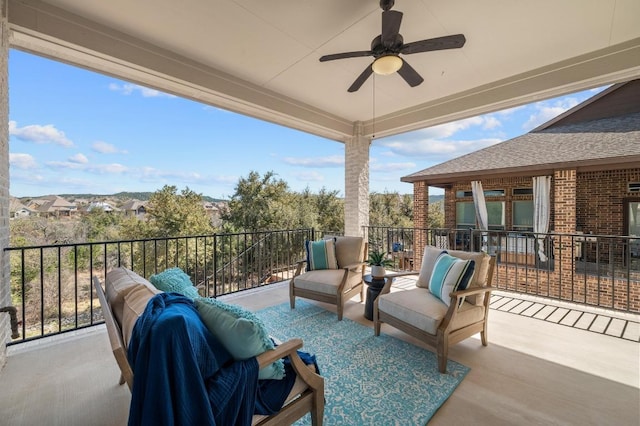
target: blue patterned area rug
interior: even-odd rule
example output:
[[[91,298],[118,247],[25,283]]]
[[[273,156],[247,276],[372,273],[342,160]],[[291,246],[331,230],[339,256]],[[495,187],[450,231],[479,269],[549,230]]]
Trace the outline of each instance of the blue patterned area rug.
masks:
[[[288,303],[255,312],[265,323],[272,336],[283,341],[297,337],[303,339],[304,345],[303,350],[316,355],[321,372],[325,380],[325,424],[329,426],[364,425],[425,425],[456,388],[470,369],[453,361],[448,361],[447,374],[439,374],[437,367],[437,359],[434,353],[382,333],[378,338],[374,336],[373,329],[346,318],[338,322],[336,314],[304,301],[296,300],[296,310],[291,310]],[[311,423],[308,415],[295,424],[306,425]]]

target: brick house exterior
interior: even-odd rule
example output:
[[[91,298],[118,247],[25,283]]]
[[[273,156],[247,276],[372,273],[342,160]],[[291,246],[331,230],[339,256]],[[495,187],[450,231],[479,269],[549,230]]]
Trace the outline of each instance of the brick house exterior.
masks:
[[[629,271],[632,280],[586,276],[579,287],[562,285],[563,280],[573,279],[577,254],[583,259],[593,263],[613,261],[617,266],[624,266],[625,250],[632,250],[637,257],[637,248],[618,246],[609,251],[604,251],[601,244],[578,243],[577,233],[611,236],[629,236],[629,207],[636,208],[640,202],[640,79],[615,85],[526,134],[404,177],[402,181],[414,183],[415,264],[420,266],[422,253],[427,240],[426,234],[417,230],[427,228],[428,186],[444,188],[445,194],[445,227],[451,229],[460,228],[459,203],[472,203],[471,180],[481,180],[487,203],[501,201],[504,221],[497,229],[508,231],[533,231],[517,227],[514,211],[517,202],[532,200],[532,176],[551,176],[550,215],[549,233],[571,235],[554,237],[553,251],[554,267],[546,270],[536,267],[535,259],[515,265],[500,261],[496,275],[501,288],[591,303],[608,299],[611,307],[640,312],[640,271]],[[530,289],[533,275],[537,282],[544,282],[544,288]]]

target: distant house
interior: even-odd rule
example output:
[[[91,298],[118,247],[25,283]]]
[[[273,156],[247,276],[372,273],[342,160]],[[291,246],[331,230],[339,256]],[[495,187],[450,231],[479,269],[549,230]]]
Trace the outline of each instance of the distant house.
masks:
[[[406,176],[400,180],[414,184],[414,226],[418,229],[427,227],[429,186],[443,188],[445,195],[445,227],[451,229],[486,229],[506,232],[494,244],[504,250],[500,262],[516,259],[530,267],[539,266],[541,261],[553,258],[559,270],[572,271],[575,256],[591,262],[611,261],[624,266],[624,259],[639,257],[640,240],[630,239],[628,245],[618,245],[614,251],[605,251],[600,245],[578,242],[595,240],[572,237],[568,246],[547,238],[546,253],[539,254],[532,232],[566,234],[588,234],[614,236],[640,236],[640,79],[613,86],[526,134]],[[548,220],[544,223],[534,220],[534,188],[537,184],[539,194],[547,194],[538,198],[539,207],[548,209]],[[484,197],[488,217],[484,225],[476,221],[476,207],[480,202],[480,191]],[[427,241],[423,239],[415,244],[416,264],[420,264],[422,250]]]
[[[26,217],[35,214],[35,211],[29,208],[19,201],[21,200],[14,197],[10,197],[9,214],[9,218],[17,218]]]
[[[211,224],[215,227],[220,226],[222,222],[221,217],[221,210],[220,206],[216,203],[207,201],[203,201],[202,203],[206,213],[211,220]]]
[[[138,200],[129,200],[123,204],[120,208],[121,212],[122,210],[126,216],[132,216],[142,218],[146,215],[147,210],[146,203]]]
[[[93,202],[89,203],[85,209],[85,211],[89,212],[96,209],[104,211],[109,213],[112,212],[121,210],[113,206],[109,203],[107,202],[101,201],[99,202]]]
[[[77,212],[77,205],[57,195],[50,195],[52,196],[41,197],[38,199],[32,201],[33,205],[39,206],[36,209],[39,215],[45,217],[69,217]]]

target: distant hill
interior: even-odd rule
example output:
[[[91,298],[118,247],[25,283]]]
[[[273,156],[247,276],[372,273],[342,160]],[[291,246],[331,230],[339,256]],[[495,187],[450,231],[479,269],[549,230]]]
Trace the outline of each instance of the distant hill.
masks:
[[[147,201],[154,192],[120,192],[113,194],[55,194],[66,199],[112,199],[125,200],[136,199],[142,201]],[[228,201],[223,199],[219,199],[203,195],[202,197],[204,201],[213,202]],[[32,198],[40,198],[38,197],[20,197],[21,199]]]
[[[73,194],[69,193],[65,194],[54,194],[67,199],[103,200],[106,199],[110,199],[124,201],[135,199],[142,201],[147,201],[154,192],[120,192],[113,194],[94,194],[90,193],[84,194]],[[444,195],[429,195],[429,204],[444,200]],[[202,197],[204,201],[213,202],[227,202],[228,200],[210,197],[203,195]],[[42,196],[36,197],[17,197],[22,201],[38,198],[42,198]],[[413,194],[406,194],[412,197],[413,197]]]

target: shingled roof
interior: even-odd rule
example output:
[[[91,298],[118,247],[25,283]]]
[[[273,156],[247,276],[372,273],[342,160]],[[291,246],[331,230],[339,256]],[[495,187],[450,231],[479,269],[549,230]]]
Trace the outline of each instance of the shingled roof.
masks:
[[[432,186],[445,186],[457,181],[478,177],[487,178],[509,176],[527,176],[547,174],[559,169],[598,170],[640,166],[640,85],[636,79],[632,85],[622,84],[615,86],[546,123],[529,133],[451,160],[404,177],[400,181],[407,182],[425,181]],[[616,116],[611,116],[611,98],[626,99],[627,107],[618,107]],[[616,92],[626,86],[625,97]],[[600,111],[600,115],[607,118],[591,119]],[[575,120],[575,116],[584,116],[586,121]],[[638,96],[628,96],[630,91]],[[601,106],[607,104],[606,108]]]

